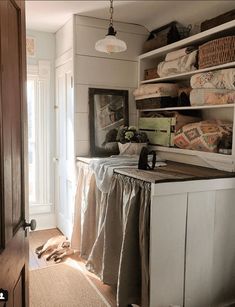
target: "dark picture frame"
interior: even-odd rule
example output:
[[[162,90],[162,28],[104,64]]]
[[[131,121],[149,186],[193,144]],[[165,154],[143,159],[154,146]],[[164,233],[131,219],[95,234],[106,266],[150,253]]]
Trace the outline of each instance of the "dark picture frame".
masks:
[[[95,156],[109,156],[113,154],[117,154],[118,150],[117,143],[113,142],[107,143],[107,133],[113,129],[117,129],[121,127],[129,125],[128,106],[128,90],[105,89],[99,88],[89,88],[89,117],[90,139],[90,156],[94,157]]]

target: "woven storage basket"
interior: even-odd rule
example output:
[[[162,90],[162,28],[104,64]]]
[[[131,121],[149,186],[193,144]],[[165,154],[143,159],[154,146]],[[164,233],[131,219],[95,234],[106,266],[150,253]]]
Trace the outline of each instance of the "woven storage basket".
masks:
[[[217,39],[206,43],[200,46],[199,47],[199,69],[201,69],[209,67],[227,63],[235,61],[235,36],[229,36],[223,38]]]
[[[144,72],[144,80],[148,80],[158,78],[159,76],[157,72],[157,67],[155,68],[146,69]]]
[[[231,21],[235,19],[235,9],[233,10],[232,10],[209,20],[205,20],[205,21],[201,23],[201,31],[204,31],[212,28],[227,22]]]

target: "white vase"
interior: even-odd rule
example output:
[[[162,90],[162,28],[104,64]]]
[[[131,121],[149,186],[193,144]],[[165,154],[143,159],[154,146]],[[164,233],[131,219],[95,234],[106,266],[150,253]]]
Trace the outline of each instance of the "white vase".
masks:
[[[147,144],[145,143],[125,143],[123,144],[119,142],[118,145],[120,153],[120,155],[126,155],[124,154],[131,155],[139,155],[143,147],[147,146]]]

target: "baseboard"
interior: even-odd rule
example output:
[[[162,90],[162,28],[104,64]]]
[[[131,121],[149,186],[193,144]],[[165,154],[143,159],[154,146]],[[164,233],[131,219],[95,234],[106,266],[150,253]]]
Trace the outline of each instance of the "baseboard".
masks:
[[[45,214],[31,214],[30,216],[30,220],[33,219],[35,219],[37,223],[37,225],[36,230],[40,230],[56,228],[56,222],[55,213],[47,213]]]

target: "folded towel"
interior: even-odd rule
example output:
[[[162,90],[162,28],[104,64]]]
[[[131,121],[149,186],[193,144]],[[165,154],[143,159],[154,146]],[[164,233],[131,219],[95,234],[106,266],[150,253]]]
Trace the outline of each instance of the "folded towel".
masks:
[[[196,70],[196,67],[195,67],[197,60],[197,49],[189,54],[186,55],[171,61],[164,61],[159,63],[158,66],[158,73],[160,77],[163,77],[175,74],[177,74],[191,71]]]
[[[174,98],[171,96],[159,96],[159,94],[150,94],[146,95],[140,95],[135,97],[136,102],[137,100],[141,100],[151,98],[162,98],[167,97]],[[178,96],[173,96],[176,97]]]
[[[114,169],[121,168],[137,167],[138,163],[139,156],[126,156],[122,155],[124,156],[115,156],[107,158],[102,158],[92,159],[92,160],[89,164],[90,169],[94,172],[98,189],[104,193],[108,193],[111,181],[113,175]]]
[[[192,89],[193,88],[209,88],[226,89],[230,89],[235,90],[235,68],[229,68],[231,69],[216,70],[203,73],[195,74],[195,75],[191,77],[191,81],[190,81]]]
[[[178,94],[178,85],[173,83],[159,83],[157,84],[150,84],[142,85],[138,88],[134,90],[133,95],[136,97],[144,96],[149,95],[155,95],[151,97],[162,97],[167,96],[176,97]]]
[[[175,60],[190,53],[195,50],[196,50],[196,47],[192,46],[188,46],[190,47],[183,48],[179,50],[173,51],[168,53],[165,58],[165,61],[170,61]]]
[[[207,105],[211,105],[228,104],[235,103],[235,91],[231,90],[223,89],[193,89],[190,93],[190,104],[194,106]]]

